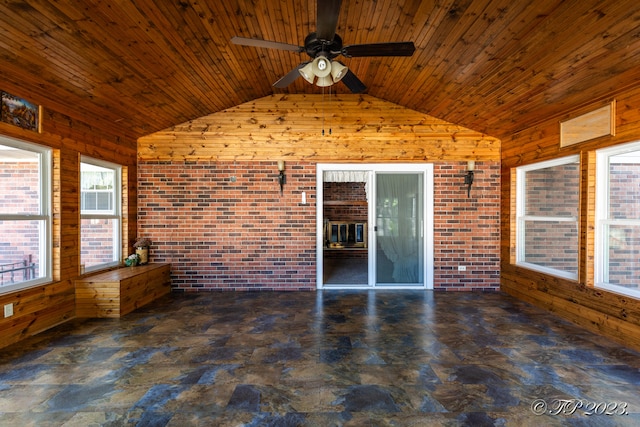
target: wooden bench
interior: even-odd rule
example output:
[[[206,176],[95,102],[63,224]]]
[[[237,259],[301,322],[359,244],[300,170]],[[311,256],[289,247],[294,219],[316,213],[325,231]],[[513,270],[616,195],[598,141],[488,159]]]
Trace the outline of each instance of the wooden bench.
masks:
[[[118,318],[170,292],[171,288],[170,269],[170,264],[150,263],[150,264],[133,267],[124,267],[75,280],[76,304],[76,316],[81,317],[99,317]]]

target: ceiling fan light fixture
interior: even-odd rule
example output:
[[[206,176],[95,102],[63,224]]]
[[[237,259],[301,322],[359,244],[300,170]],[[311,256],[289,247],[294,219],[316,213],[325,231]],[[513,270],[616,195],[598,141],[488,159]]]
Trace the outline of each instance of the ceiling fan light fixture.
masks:
[[[316,82],[316,85],[319,87],[327,87],[333,85],[334,83],[331,77],[329,76],[325,76],[323,77],[319,77]]]
[[[289,72],[274,83],[273,87],[284,89],[295,81],[300,75],[309,83],[313,85],[318,77],[317,85],[323,87],[342,81],[349,90],[354,93],[361,93],[366,90],[366,86],[359,80],[355,74],[344,65],[338,62],[332,62],[332,59],[340,55],[348,58],[355,57],[401,57],[412,56],[416,50],[413,42],[391,42],[356,44],[344,46],[342,39],[337,31],[342,0],[316,0],[316,31],[311,32],[305,37],[303,46],[261,39],[241,37],[232,37],[231,42],[235,44],[263,48],[269,48],[300,53],[305,53],[311,58],[311,62],[303,62]]]
[[[331,76],[334,83],[336,83],[342,79],[347,73],[348,72],[348,68],[339,62],[335,61],[332,63],[331,70]]]
[[[313,60],[312,64],[313,70],[313,74],[320,78],[330,75],[332,66],[330,60],[323,56],[318,56]]]
[[[311,84],[314,84],[315,76],[313,72],[313,63],[311,62],[306,65],[298,70],[300,74],[305,80]]]

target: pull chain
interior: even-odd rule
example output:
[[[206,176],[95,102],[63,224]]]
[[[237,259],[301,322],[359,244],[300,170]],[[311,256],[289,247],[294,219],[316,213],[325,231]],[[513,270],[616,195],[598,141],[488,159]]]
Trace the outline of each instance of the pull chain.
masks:
[[[325,94],[324,85],[322,88],[322,133],[321,131],[322,136],[325,136]],[[329,86],[329,107],[331,110],[331,86]],[[329,130],[328,134],[330,135],[332,134],[331,121],[329,118]]]
[[[331,112],[331,95],[332,91],[331,90],[331,86],[329,86],[329,109]],[[329,120],[329,135],[333,134],[332,133],[331,122],[331,117]]]
[[[325,134],[325,130],[324,128],[325,124],[325,120],[324,101],[324,87],[322,87],[322,136],[326,135]]]

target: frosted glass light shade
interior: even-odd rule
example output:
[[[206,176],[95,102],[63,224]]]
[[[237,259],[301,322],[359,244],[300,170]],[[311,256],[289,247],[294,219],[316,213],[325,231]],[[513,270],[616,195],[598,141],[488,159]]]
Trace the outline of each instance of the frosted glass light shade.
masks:
[[[313,69],[313,73],[318,77],[324,77],[328,76],[331,72],[331,62],[325,56],[319,56],[314,59],[312,63]]]
[[[313,84],[315,79],[315,76],[313,72],[313,63],[311,62],[306,65],[298,70],[300,74],[305,80],[311,84]]]
[[[342,79],[347,73],[348,72],[348,68],[342,64],[338,62],[333,62],[332,65],[331,70],[331,74],[333,82],[336,83]]]
[[[334,83],[331,77],[329,76],[325,76],[323,77],[319,77],[316,82],[316,85],[320,87],[326,87],[330,86]]]

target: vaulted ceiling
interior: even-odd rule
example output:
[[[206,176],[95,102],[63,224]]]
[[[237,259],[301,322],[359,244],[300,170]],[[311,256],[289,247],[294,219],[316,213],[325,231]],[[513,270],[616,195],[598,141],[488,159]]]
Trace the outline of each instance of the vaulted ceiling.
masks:
[[[0,1],[0,89],[84,120],[104,120],[134,138],[275,93],[320,94],[324,91],[300,78],[282,90],[271,85],[310,57],[303,53],[231,44],[232,36],[271,40],[301,46],[308,33],[316,30],[316,0],[249,0],[205,1],[201,0],[35,1]],[[336,28],[345,45],[412,40],[416,48],[412,57],[357,57],[340,59],[367,87],[366,94],[499,138],[543,120],[608,97],[640,81],[640,3],[636,0],[429,0],[343,0]],[[349,93],[342,81],[330,88],[335,93]]]

